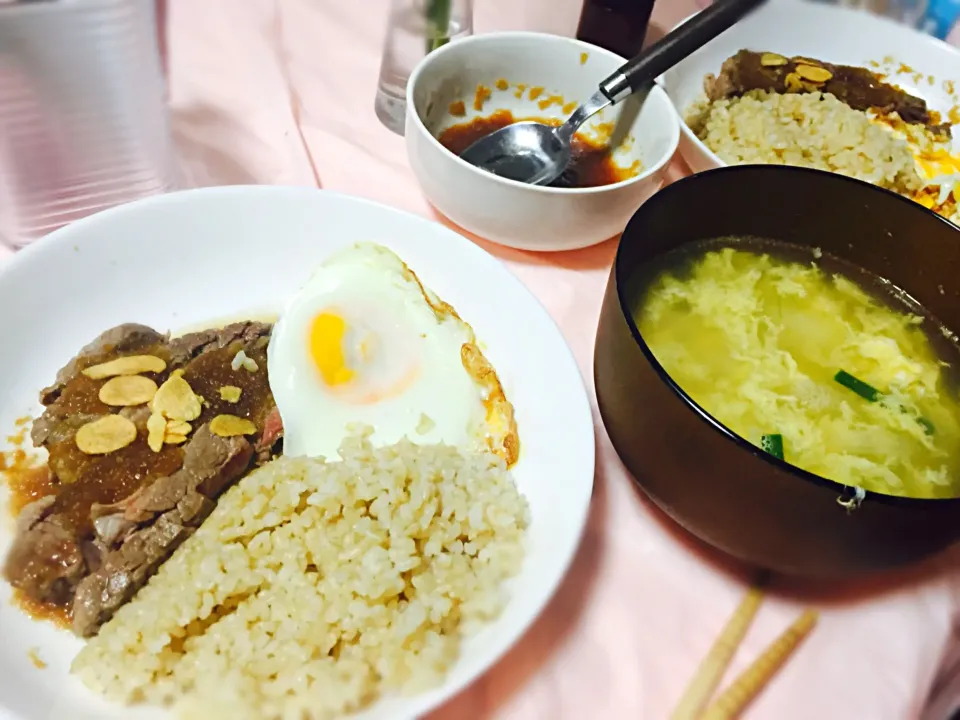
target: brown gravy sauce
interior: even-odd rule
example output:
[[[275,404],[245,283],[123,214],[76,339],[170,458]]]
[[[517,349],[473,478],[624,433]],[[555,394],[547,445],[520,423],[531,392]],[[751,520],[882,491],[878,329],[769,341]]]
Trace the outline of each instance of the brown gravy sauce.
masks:
[[[560,188],[589,188],[613,184],[635,177],[641,168],[639,162],[628,168],[622,168],[615,164],[608,146],[578,133],[574,137],[572,145],[573,153],[571,163],[560,177],[549,186]],[[458,155],[476,141],[519,120],[532,120],[550,125],[559,125],[561,121],[551,118],[516,118],[509,110],[497,110],[493,114],[449,127],[440,134],[438,140],[445,148]]]
[[[12,604],[32,619],[40,621],[47,621],[62,629],[70,630],[72,622],[72,613],[70,607],[51,603],[43,603],[31,598],[18,589],[14,589],[12,597]]]
[[[84,454],[77,448],[73,437],[51,446],[52,456],[49,461],[42,460],[44,452],[23,449],[29,442],[30,416],[16,420],[16,433],[7,437],[10,449],[0,454],[0,478],[9,490],[8,508],[15,518],[31,502],[50,495],[56,496],[54,511],[64,517],[73,531],[82,536],[91,536],[93,532],[90,511],[93,503],[110,504],[121,500],[152,480],[175,472],[182,466],[183,446],[167,445],[157,454],[148,447],[143,429],[133,443],[107,455],[93,456]],[[256,413],[270,391],[265,379],[267,370],[266,343],[260,343],[246,352],[259,366],[257,373],[232,369],[231,360],[241,345],[234,343],[227,347],[209,351],[192,362],[184,376],[194,391],[204,399],[202,414],[192,425],[195,429],[222,412],[248,418],[261,428],[265,419]],[[96,415],[112,412],[111,408],[100,402],[97,391],[106,380],[93,380],[78,374],[64,389],[61,400],[71,412]],[[71,607],[36,601],[15,589],[12,600],[17,607],[34,619],[49,620],[62,627],[70,627]],[[240,386],[242,393],[238,403],[228,403],[220,398],[219,388],[225,385]],[[230,319],[202,325],[177,333],[181,335],[204,329],[219,328],[238,320]],[[152,354],[168,359],[166,348],[145,348],[142,354]],[[170,375],[170,368],[161,373],[144,373],[160,384]],[[97,357],[91,364],[105,360]]]

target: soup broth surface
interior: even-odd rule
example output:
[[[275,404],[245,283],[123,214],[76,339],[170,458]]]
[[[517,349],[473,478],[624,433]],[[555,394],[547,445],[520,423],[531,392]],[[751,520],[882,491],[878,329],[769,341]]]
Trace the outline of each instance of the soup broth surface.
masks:
[[[957,379],[960,350],[940,323],[887,282],[807,249],[756,239],[721,239],[690,245],[667,255],[652,269],[633,315],[644,339],[663,368],[696,403],[739,436],[794,465],[831,480],[875,492],[919,498],[945,498],[960,495],[960,404]]]

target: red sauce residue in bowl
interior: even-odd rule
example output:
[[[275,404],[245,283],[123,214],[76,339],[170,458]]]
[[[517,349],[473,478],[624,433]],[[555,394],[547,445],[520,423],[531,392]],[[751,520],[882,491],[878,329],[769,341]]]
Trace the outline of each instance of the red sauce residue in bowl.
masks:
[[[572,147],[573,153],[571,162],[563,174],[550,186],[565,188],[587,188],[613,184],[635,177],[641,170],[640,162],[635,162],[630,168],[621,168],[615,164],[608,146],[579,134],[574,137]],[[441,133],[438,139],[441,144],[455,154],[459,155],[474,142],[491,133],[518,121],[509,110],[499,110],[490,115],[452,126]],[[552,125],[560,125],[559,120],[548,118],[523,118]]]

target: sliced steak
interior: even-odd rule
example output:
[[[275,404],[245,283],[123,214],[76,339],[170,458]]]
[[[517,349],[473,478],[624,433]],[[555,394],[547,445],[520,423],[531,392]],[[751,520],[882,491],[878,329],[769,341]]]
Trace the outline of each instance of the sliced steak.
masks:
[[[874,110],[883,114],[896,112],[904,122],[926,126],[939,137],[949,139],[951,135],[950,127],[929,110],[925,101],[883,81],[880,76],[863,67],[836,65],[805,57],[786,58],[773,53],[742,50],[723,62],[719,76],[708,75],[703,86],[710,100],[739,96],[754,90],[764,90],[780,94],[811,92],[830,93],[855,110]],[[830,77],[822,82],[809,82],[796,74],[798,65],[815,66],[826,70]]]
[[[166,337],[148,326],[128,323],[109,329],[81,349],[79,353],[57,373],[55,383],[41,391],[41,403],[47,406],[57,399],[67,383],[83,369],[93,364],[100,358],[105,356],[116,357],[135,354],[140,351],[165,342]]]
[[[31,430],[31,439],[36,447],[42,447],[66,441],[72,439],[80,427],[101,417],[103,413],[69,413],[58,408],[54,409],[48,408],[41,416],[34,421]]]
[[[266,323],[250,321],[230,324],[223,328],[200,331],[171,339],[146,326],[134,324],[124,324],[108,330],[82,349],[80,353],[58,372],[55,384],[41,392],[41,401],[46,407],[44,413],[34,422],[31,434],[34,445],[38,447],[72,436],[77,428],[111,409],[102,405],[92,397],[83,397],[81,390],[91,390],[99,386],[95,381],[82,382],[83,378],[78,378],[82,370],[95,364],[126,355],[151,354],[161,357],[167,364],[167,371],[159,374],[148,374],[160,383],[174,370],[187,367],[190,362],[211,351],[228,349],[233,344],[249,353],[256,348],[265,348],[272,328]],[[63,390],[73,380],[75,386],[73,402],[60,402]],[[78,413],[77,404],[84,406],[86,412]],[[126,410],[124,414],[136,410],[132,408]]]
[[[13,586],[32,598],[43,602],[62,603],[71,597],[77,585],[86,573],[87,567],[81,548],[73,532],[60,523],[58,516],[50,514],[56,498],[49,496],[41,499],[24,508],[18,520],[17,533],[4,565],[4,575]]]
[[[283,436],[283,428],[281,416],[278,408],[274,407],[264,421],[264,427],[259,440],[256,445],[257,459],[258,463],[262,464],[270,460]]]
[[[257,462],[269,461],[283,431],[267,379],[266,352],[271,326],[261,322],[242,322],[173,339],[141,325],[126,324],[103,333],[58,373],[56,383],[41,394],[47,408],[31,429],[34,443],[48,450],[52,494],[23,511],[13,548],[3,569],[7,578],[33,600],[74,608],[74,629],[83,636],[95,632],[138,588],[211,511],[220,492],[247,471],[255,453]],[[203,403],[184,445],[166,444],[156,453],[148,446],[146,424],[151,412],[145,405],[119,409],[100,402],[99,389],[106,380],[91,379],[81,372],[84,368],[129,354],[151,354],[166,360],[164,372],[144,374],[161,384],[177,369]],[[75,434],[82,425],[112,412],[131,419],[139,432],[133,443],[106,455],[85,455],[76,445]],[[221,413],[251,419],[258,431],[247,438],[220,439],[209,431],[208,422]],[[241,350],[258,364],[256,371],[233,367],[233,359]]]
[[[97,521],[116,518],[135,525],[146,523],[177,506],[184,497],[194,491],[211,498],[217,497],[228,483],[248,467],[253,448],[244,438],[223,439],[211,433],[208,426],[202,426],[185,446],[183,465],[180,470],[171,475],[157,479],[121,501],[110,505],[95,504],[91,511],[95,526]],[[235,465],[242,462],[242,466],[238,469]]]
[[[118,608],[129,600],[163,561],[191,534],[215,507],[214,500],[224,488],[247,470],[253,455],[253,447],[243,437],[221,438],[211,433],[208,426],[203,426],[193,436],[185,450],[183,467],[175,474],[157,480],[130,498],[115,515],[103,515],[98,520],[119,516],[125,524],[140,526],[120,539],[118,548],[105,553],[99,568],[81,581],[76,590],[73,606],[73,631],[80,636],[94,635]]]
[[[137,523],[126,518],[123,512],[107,512],[113,505],[95,505],[91,512],[93,520],[93,528],[98,548],[109,548],[118,543],[137,527]],[[99,553],[97,565],[102,564],[103,553]]]
[[[209,329],[174,338],[169,342],[170,362],[176,366],[180,366],[204,353],[214,349],[223,349],[236,342],[246,345],[263,340],[262,348],[266,346],[272,326],[266,323],[255,321],[246,321],[231,324],[219,329]]]
[[[163,358],[167,364],[165,372],[146,374],[160,384],[175,370],[181,369],[196,392],[209,402],[203,421],[207,421],[216,413],[238,414],[249,418],[262,430],[267,415],[275,407],[266,378],[266,348],[272,326],[259,322],[238,322],[219,329],[207,330],[172,339],[142,325],[125,324],[104,333],[88,345],[58,373],[57,383],[44,393],[45,411],[34,423],[31,434],[35,446],[46,448],[50,454],[50,470],[67,483],[74,482],[97,463],[74,452],[60,453],[59,448],[72,448],[74,435],[79,427],[117,409],[101,404],[97,393],[103,381],[92,380],[81,373],[84,368],[127,354],[151,354]],[[239,350],[261,358],[262,370],[260,375],[232,370],[230,362]],[[142,406],[122,409],[119,413],[132,420],[145,437],[149,410]],[[239,383],[245,392],[240,402],[231,406],[219,398],[220,386]],[[252,440],[259,444],[261,433]]]
[[[134,407],[125,407],[119,410],[118,414],[125,417],[133,422],[139,430],[146,432],[146,424],[151,414],[149,407],[143,405]]]
[[[17,529],[18,533],[26,532],[35,526],[50,514],[51,508],[55,501],[55,496],[45,496],[29,504],[23,508],[17,518]]]
[[[83,389],[92,390],[98,386],[94,381],[83,382],[82,370],[103,361],[127,355],[152,354],[165,358],[167,337],[146,326],[130,323],[107,330],[86,346],[66,365],[57,374],[55,383],[40,393],[41,402],[46,408],[43,414],[34,421],[31,431],[31,438],[35,447],[47,446],[72,437],[78,427],[111,410],[92,397],[88,397],[79,391]],[[61,402],[61,396],[69,384],[74,386],[73,402]],[[153,375],[154,379],[160,380],[160,375]]]

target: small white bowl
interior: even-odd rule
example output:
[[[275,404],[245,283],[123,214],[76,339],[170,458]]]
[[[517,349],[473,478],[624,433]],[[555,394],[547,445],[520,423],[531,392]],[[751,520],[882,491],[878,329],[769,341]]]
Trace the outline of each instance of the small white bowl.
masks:
[[[643,167],[639,175],[615,184],[591,188],[573,189],[532,186],[496,176],[470,165],[442,146],[436,138],[448,127],[507,109],[516,117],[567,118],[561,103],[542,109],[538,103],[551,96],[562,97],[565,104],[586,101],[597,89],[599,83],[626,61],[614,54],[577,40],[538,33],[506,32],[480,35],[454,42],[428,55],[412,73],[407,88],[406,142],[409,161],[426,197],[440,213],[473,234],[520,250],[559,251],[591,246],[620,233],[635,210],[662,186],[664,174],[679,142],[679,120],[665,92],[656,86],[642,104],[634,97],[600,113],[580,131],[587,136],[608,137],[613,126],[614,164],[628,169],[638,159]],[[490,88],[491,96],[478,112],[473,105],[478,85]],[[450,104],[463,99],[468,113],[463,118],[450,115]],[[542,94],[531,100],[530,87],[543,87]],[[497,80],[507,80],[509,89],[497,90]]]
[[[879,64],[888,81],[921,98],[946,118],[951,108],[960,104],[960,52],[939,40],[892,21],[863,12],[835,6],[794,0],[773,0],[666,72],[660,80],[681,119],[680,154],[694,173],[728,165],[698,139],[683,120],[688,109],[703,93],[703,79],[709,73],[717,74],[724,60],[742,49],[774,52],[787,56],[805,56],[831,63],[870,67],[871,62]],[[954,146],[958,148],[958,138],[954,138]],[[908,67],[897,70],[901,63]]]

